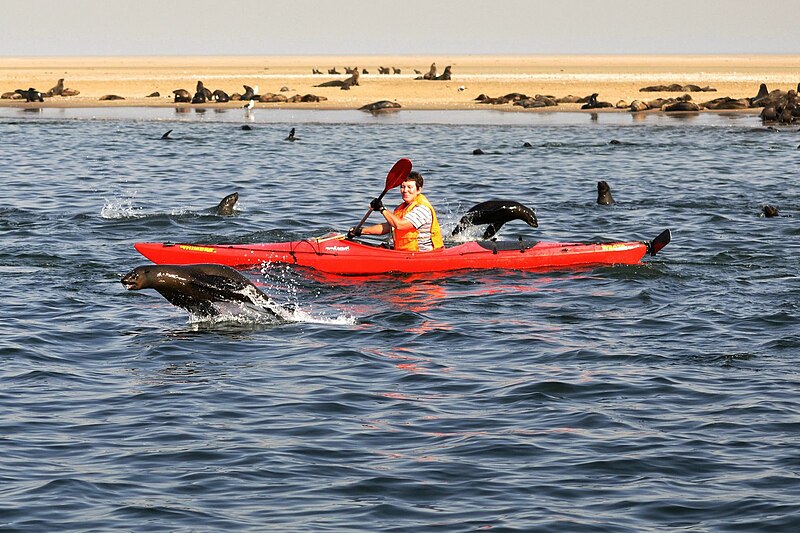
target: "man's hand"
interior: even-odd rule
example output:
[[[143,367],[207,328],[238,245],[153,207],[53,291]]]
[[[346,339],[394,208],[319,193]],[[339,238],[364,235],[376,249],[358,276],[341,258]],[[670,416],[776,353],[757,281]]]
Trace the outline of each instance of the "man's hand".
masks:
[[[375,198],[370,202],[370,206],[374,211],[381,212],[385,208],[380,198]]]
[[[347,234],[347,238],[349,239],[353,239],[355,237],[361,236],[362,234],[362,228],[351,227],[348,232]]]

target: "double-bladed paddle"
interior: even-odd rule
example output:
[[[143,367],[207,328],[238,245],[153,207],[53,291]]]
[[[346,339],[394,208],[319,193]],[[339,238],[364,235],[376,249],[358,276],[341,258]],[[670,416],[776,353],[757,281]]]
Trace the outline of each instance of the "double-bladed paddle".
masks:
[[[412,162],[406,158],[400,158],[393,166],[390,170],[386,178],[385,187],[382,193],[378,196],[378,200],[382,200],[382,199],[388,191],[398,186],[406,180],[410,173],[412,168]],[[361,228],[373,210],[371,207],[354,229],[354,232]]]

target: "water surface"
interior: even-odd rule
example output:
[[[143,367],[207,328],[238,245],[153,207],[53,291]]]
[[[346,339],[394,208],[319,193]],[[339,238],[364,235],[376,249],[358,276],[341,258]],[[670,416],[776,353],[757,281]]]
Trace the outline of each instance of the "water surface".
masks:
[[[792,531],[800,526],[798,320],[798,131],[766,131],[754,115],[665,115],[400,112],[377,117],[360,112],[256,111],[247,132],[241,110],[180,113],[172,109],[46,109],[34,112],[0,108],[0,177],[6,189],[0,213],[0,303],[0,527],[10,530],[331,531],[642,531]],[[304,318],[285,324],[195,321],[152,291],[126,292],[118,278],[146,261],[133,250],[134,241],[261,242],[308,237],[353,226],[382,189],[387,171],[400,156],[412,159],[447,231],[472,204],[494,198],[514,199],[536,208],[540,228],[510,222],[499,238],[646,240],[671,227],[674,242],[642,265],[553,272],[458,272],[445,275],[333,277],[275,264],[245,273],[279,302],[298,305]],[[242,195],[236,217],[218,217],[208,209],[233,190]],[[617,205],[596,206],[596,181],[610,182]],[[785,217],[770,219],[758,217],[763,203],[778,205]],[[297,127],[298,142],[284,142],[290,128]],[[159,139],[170,128],[173,141]]]

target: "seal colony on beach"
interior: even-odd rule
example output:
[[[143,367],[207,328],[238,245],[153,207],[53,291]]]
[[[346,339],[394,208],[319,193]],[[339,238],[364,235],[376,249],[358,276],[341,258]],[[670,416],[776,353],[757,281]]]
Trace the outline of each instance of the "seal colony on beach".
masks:
[[[370,56],[332,58],[337,67],[314,65],[321,58],[283,57],[247,57],[209,58],[189,57],[135,58],[121,63],[110,58],[0,58],[0,106],[24,105],[26,98],[14,91],[34,89],[42,93],[44,101],[28,102],[28,106],[59,107],[90,106],[104,95],[117,95],[126,99],[100,104],[129,106],[194,106],[233,107],[236,98],[254,98],[259,107],[304,106],[329,109],[356,109],[378,100],[399,101],[405,109],[479,109],[488,105],[504,110],[535,111],[546,108],[577,112],[585,104],[588,112],[640,111],[689,112],[744,110],[762,111],[755,96],[761,80],[769,84],[769,92],[794,90],[799,80],[792,73],[800,72],[800,55],[794,56],[712,56],[703,58],[676,56],[543,57],[525,56],[506,57],[476,56],[383,58]],[[597,102],[608,102],[612,107],[598,108],[588,101],[595,92]],[[313,88],[329,81],[335,82],[328,87]],[[79,96],[67,97],[73,91],[80,89]],[[173,91],[184,90],[176,101]],[[475,99],[481,94],[489,96],[481,101]],[[343,74],[325,75],[328,70]],[[205,85],[195,88],[199,80]],[[324,74],[309,74],[314,70]]]

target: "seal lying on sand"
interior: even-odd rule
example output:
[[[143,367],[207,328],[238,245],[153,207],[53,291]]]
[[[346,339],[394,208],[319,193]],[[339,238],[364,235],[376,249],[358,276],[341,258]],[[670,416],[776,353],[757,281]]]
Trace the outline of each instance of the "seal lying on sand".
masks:
[[[594,93],[588,97],[587,101],[581,108],[582,110],[604,108],[612,108],[615,106],[609,102],[598,101],[597,98],[599,95],[598,93]]]
[[[229,102],[230,98],[228,94],[224,91],[220,89],[214,90],[211,96],[211,100],[222,103]]]
[[[359,108],[359,110],[373,112],[387,111],[401,108],[401,105],[398,103],[385,100],[380,101],[365,105]]]
[[[360,74],[357,66],[352,72],[351,76],[344,80],[334,80],[322,83],[314,87],[338,87],[343,90],[349,90],[353,86],[358,86],[359,84]]]
[[[451,70],[451,66],[446,66],[443,73],[440,75],[432,79],[438,80],[449,81],[451,80],[452,73]]]
[[[495,235],[505,223],[514,220],[522,220],[532,227],[538,227],[538,222],[534,210],[516,201],[504,200],[491,200],[477,204],[468,210],[466,214],[461,218],[450,235],[454,236],[471,226],[489,224],[484,232],[483,239],[488,239]]]
[[[193,314],[210,317],[217,316],[226,313],[225,302],[250,306],[273,317],[286,320],[290,319],[290,313],[272,300],[243,275],[231,267],[215,264],[195,264],[191,265],[148,265],[136,267],[119,280],[127,290],[154,289],[173,305],[184,309]]]
[[[174,95],[174,103],[181,103],[183,102],[188,103],[192,101],[192,97],[187,90],[183,89],[177,89],[172,91]]]
[[[19,89],[15,90],[15,93],[20,95],[25,98],[26,102],[44,102],[43,97],[43,93],[39,92],[34,88],[30,88],[27,90]]]
[[[610,205],[615,203],[615,202],[612,196],[611,191],[609,184],[605,181],[597,181],[597,189],[598,195],[597,200],[597,204],[604,205]]]
[[[50,97],[55,96],[61,96],[64,89],[64,78],[59,79],[56,85],[48,91],[46,95]]]

